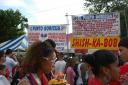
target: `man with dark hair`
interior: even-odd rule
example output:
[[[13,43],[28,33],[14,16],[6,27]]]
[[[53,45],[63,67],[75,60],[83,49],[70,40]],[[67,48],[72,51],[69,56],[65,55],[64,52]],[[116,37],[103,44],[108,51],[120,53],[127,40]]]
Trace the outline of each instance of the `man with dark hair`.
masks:
[[[51,44],[51,45],[54,49],[56,47],[56,43],[51,39],[44,40],[47,42],[50,44]]]
[[[6,51],[6,55],[8,55],[12,54],[13,51],[11,49],[7,49]]]

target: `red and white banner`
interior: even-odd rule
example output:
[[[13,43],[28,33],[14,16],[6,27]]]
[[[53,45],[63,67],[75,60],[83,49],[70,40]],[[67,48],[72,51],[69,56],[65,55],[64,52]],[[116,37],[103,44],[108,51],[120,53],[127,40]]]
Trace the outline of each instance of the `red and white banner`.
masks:
[[[67,25],[30,25],[28,31],[29,45],[30,45],[36,41],[40,40],[43,41],[47,39],[51,39],[55,41],[56,43],[56,49],[59,51],[63,52],[66,46],[65,47],[66,43],[66,29]]]
[[[120,33],[120,14],[115,12],[111,13],[97,14],[79,15],[81,16],[76,15],[73,15],[72,18],[73,33],[73,37],[71,39],[71,48],[82,49],[118,49],[118,45]],[[100,39],[98,40],[99,44],[98,46],[98,43],[95,47],[95,39]],[[89,40],[89,43],[88,44],[83,42],[83,41],[81,42],[81,40],[85,40]],[[116,37],[116,44],[115,42],[114,44],[112,39],[115,39]],[[84,43],[84,46],[79,46],[82,45],[77,43]],[[74,43],[75,40],[78,40],[76,44],[74,44]],[[114,45],[115,43],[116,45],[116,46]],[[107,36],[107,41],[106,39]]]
[[[93,36],[119,36],[120,34],[120,17],[119,13],[113,12],[113,13],[97,14],[82,15],[80,16],[72,16],[72,21],[73,31],[73,35],[76,36],[90,36],[88,37]]]

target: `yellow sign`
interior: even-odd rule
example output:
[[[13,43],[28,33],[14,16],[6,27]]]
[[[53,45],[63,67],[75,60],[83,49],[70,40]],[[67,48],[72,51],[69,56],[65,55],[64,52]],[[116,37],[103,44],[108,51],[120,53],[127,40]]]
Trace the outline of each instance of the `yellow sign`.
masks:
[[[117,36],[113,37],[73,37],[70,39],[71,43],[70,47],[71,45],[71,48],[82,49],[112,49],[110,50],[118,49],[119,37]]]

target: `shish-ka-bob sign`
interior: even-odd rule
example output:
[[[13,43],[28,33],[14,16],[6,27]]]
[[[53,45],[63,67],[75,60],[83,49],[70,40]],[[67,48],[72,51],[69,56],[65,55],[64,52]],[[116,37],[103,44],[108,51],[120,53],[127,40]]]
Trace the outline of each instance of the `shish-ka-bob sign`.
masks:
[[[113,36],[111,37],[73,37],[70,39],[71,43],[71,45],[70,43],[71,48],[82,49],[104,49],[113,50],[117,50],[118,49],[118,45],[120,38],[117,36]]]

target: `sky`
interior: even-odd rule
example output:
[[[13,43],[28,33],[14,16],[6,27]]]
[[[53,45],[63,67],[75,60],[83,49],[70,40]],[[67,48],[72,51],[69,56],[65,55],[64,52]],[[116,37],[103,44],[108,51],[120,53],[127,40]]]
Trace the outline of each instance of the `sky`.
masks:
[[[0,0],[0,9],[8,9],[10,8],[15,10],[18,9],[27,19],[28,17],[28,24],[31,25],[41,25],[58,24],[67,24],[66,16],[65,16],[67,12],[69,16],[69,23],[71,23],[71,19],[70,16],[73,15],[86,14],[88,13],[87,9],[84,8],[83,3],[84,5],[84,0]]]

